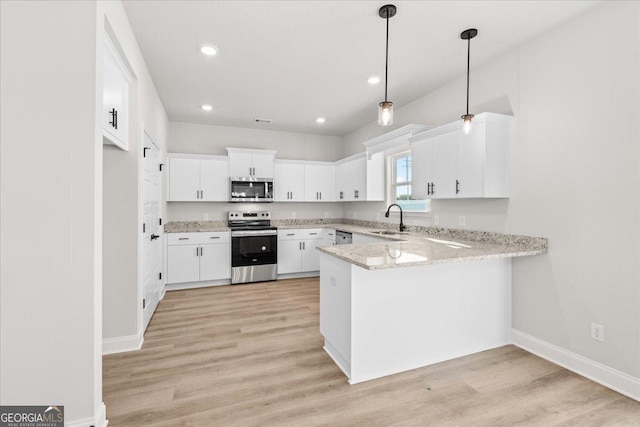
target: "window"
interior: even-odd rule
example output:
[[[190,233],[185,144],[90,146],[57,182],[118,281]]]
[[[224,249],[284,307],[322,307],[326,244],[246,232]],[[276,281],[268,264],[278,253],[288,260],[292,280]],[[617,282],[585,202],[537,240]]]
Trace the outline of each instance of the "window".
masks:
[[[411,200],[411,173],[412,163],[411,152],[405,152],[389,157],[391,169],[390,192],[390,203],[396,203],[402,207],[405,211],[423,212],[427,212],[427,200]]]

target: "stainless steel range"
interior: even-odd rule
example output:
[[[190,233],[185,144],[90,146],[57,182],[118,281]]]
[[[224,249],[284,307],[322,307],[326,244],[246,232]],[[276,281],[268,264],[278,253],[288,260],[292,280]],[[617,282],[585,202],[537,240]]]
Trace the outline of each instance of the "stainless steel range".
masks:
[[[271,216],[269,211],[248,212],[230,211],[228,215],[228,224],[231,230],[231,246],[232,250],[231,263],[231,284],[235,284],[255,282],[275,280],[277,276],[277,228],[272,226],[270,220]]]

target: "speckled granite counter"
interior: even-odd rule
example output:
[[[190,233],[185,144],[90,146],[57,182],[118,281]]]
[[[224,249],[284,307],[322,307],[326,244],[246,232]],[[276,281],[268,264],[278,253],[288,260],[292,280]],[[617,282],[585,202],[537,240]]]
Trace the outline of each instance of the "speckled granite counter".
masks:
[[[173,221],[165,224],[164,229],[165,233],[174,233],[197,232],[213,232],[228,231],[230,230],[227,225],[227,221]]]
[[[512,235],[456,229],[448,229],[436,227],[408,226],[404,234],[381,235],[373,232],[385,230],[397,231],[397,225],[385,223],[342,219],[312,219],[310,220],[273,220],[272,224],[280,229],[327,228],[377,237],[387,241],[382,242],[318,247],[318,250],[368,270],[394,268],[498,258],[506,258],[537,255],[546,253],[548,244],[545,238]],[[165,233],[185,232],[204,232],[229,231],[226,221],[180,221],[165,224]]]

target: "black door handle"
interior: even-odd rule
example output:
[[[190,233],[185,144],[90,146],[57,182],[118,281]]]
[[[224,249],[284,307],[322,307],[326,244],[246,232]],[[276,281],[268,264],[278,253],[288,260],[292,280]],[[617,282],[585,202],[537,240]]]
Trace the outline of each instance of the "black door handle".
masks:
[[[456,194],[459,194],[460,192],[460,184],[459,180],[456,180]]]
[[[110,124],[116,129],[118,128],[117,123],[117,111],[114,107],[109,113],[110,113],[112,117],[112,121],[108,123]]]
[[[161,236],[153,234],[150,236],[151,240],[154,240],[160,237]]]

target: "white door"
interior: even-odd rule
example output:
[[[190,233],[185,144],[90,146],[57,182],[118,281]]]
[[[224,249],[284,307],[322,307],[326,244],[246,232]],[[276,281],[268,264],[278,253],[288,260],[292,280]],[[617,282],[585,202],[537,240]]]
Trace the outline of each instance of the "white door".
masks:
[[[143,182],[143,249],[142,260],[143,282],[143,329],[146,329],[162,295],[162,282],[161,278],[162,266],[162,230],[160,225],[161,209],[161,178],[159,166],[160,162],[159,150],[145,131],[143,145],[143,172],[142,176]]]
[[[274,189],[274,197],[276,202],[290,201],[290,190],[289,186],[290,180],[290,170],[291,172],[290,164],[280,163],[276,163],[275,166]]]
[[[231,251],[229,243],[220,243],[218,244],[206,244],[200,246],[200,254],[199,277],[200,281],[210,280],[229,279],[231,276]]]
[[[270,154],[253,154],[252,159],[253,175],[259,178],[274,178],[274,155]]]
[[[169,190],[168,201],[194,201],[199,200],[200,182],[200,160],[194,159],[189,159],[171,158],[169,162]]]
[[[424,141],[411,146],[412,164],[411,173],[412,191],[411,198],[417,200],[424,200],[430,198],[429,190],[430,190],[433,173],[431,169],[431,145],[428,141]]]
[[[334,190],[335,168],[330,165],[321,165],[317,167],[319,171],[318,178],[318,187],[320,199],[322,201],[334,201]]]
[[[201,200],[208,201],[229,201],[230,195],[230,188],[228,173],[228,163],[224,160],[200,160],[200,187],[201,191],[200,196]]]
[[[323,241],[320,239],[310,239],[302,241],[303,245],[302,268],[302,272],[318,271],[320,269],[319,260],[320,256],[318,251],[316,250],[316,246],[320,245]]]
[[[319,201],[319,189],[318,185],[319,175],[319,167],[316,165],[304,165],[304,201]]]
[[[282,274],[297,273],[301,271],[301,256],[302,240],[278,240],[277,263],[277,273]]]
[[[456,160],[458,148],[458,138],[461,132],[459,131],[453,131],[444,134],[438,135],[432,138],[431,142],[433,150],[433,167],[434,175],[431,198],[456,198],[455,190],[456,172]]]
[[[304,201],[305,182],[305,178],[304,173],[305,166],[300,164],[290,164],[290,181],[289,186],[291,193],[291,201]]]
[[[190,282],[194,282],[199,281],[200,249],[200,245],[174,245],[168,246],[167,263],[167,283],[170,284]]]
[[[229,153],[229,177],[247,177],[252,175],[252,154],[248,153]]]
[[[461,134],[459,140],[459,145],[457,161],[457,172],[458,188],[459,192],[456,197],[484,197],[484,188],[485,146],[485,123],[481,122],[474,125],[471,131],[468,135]]]

